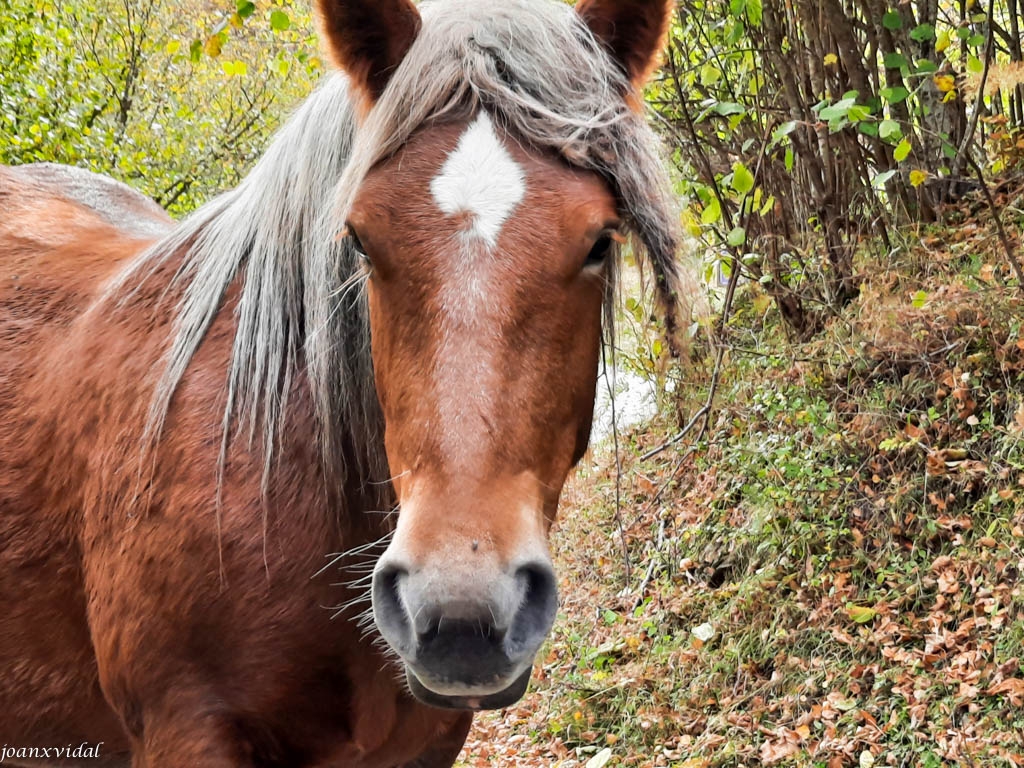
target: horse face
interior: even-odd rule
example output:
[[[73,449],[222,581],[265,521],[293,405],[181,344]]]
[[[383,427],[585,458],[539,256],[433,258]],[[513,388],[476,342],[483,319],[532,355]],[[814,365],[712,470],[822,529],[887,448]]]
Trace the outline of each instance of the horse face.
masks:
[[[524,693],[533,659],[550,628],[558,606],[556,584],[546,541],[564,480],[587,447],[598,366],[607,254],[621,224],[614,194],[597,174],[571,168],[559,158],[522,145],[483,108],[467,119],[423,127],[398,151],[369,171],[348,213],[348,232],[366,259],[373,360],[378,394],[385,418],[385,445],[400,510],[394,537],[375,567],[372,590],[374,616],[379,631],[405,664],[412,693],[429,704],[470,709],[506,707]],[[419,18],[408,0],[322,1],[329,44],[366,103],[372,105],[418,31]],[[664,0],[584,0],[576,8],[634,82],[644,77],[659,46],[672,2]],[[368,47],[360,41],[390,42]]]
[[[422,130],[400,152],[370,172],[348,219],[367,258],[372,348],[378,394],[385,416],[387,454],[401,508],[394,540],[376,566],[372,601],[379,630],[409,666],[414,691],[437,703],[502,706],[522,694],[534,656],[554,618],[558,599],[545,539],[568,471],[587,448],[597,371],[607,251],[620,224],[613,195],[598,175],[573,170],[554,157],[530,154],[498,129],[483,110],[468,121]]]

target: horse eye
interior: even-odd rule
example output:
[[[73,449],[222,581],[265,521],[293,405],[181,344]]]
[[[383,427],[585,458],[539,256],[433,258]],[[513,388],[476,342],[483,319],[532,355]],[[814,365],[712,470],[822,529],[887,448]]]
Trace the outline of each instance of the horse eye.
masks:
[[[364,247],[355,230],[349,224],[347,227],[347,236],[351,246],[361,260],[365,261],[369,261],[369,258]]]
[[[610,250],[613,239],[611,235],[606,233],[601,235],[595,242],[585,260],[584,267],[598,266],[603,264]]]

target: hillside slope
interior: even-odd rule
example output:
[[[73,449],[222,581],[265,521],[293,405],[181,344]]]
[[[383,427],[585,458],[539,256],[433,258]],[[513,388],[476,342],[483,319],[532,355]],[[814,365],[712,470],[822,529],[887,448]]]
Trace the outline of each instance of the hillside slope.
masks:
[[[637,459],[679,428],[668,416],[621,436],[620,518],[631,565],[628,583],[615,510],[616,472],[610,449],[598,450],[567,490],[553,543],[562,584],[562,611],[531,690],[519,706],[480,717],[462,758],[464,766],[628,766],[688,768],[743,765],[852,766],[1024,765],[1024,600],[1020,579],[1024,561],[1024,303],[982,205],[969,205],[947,216],[945,229],[905,232],[905,247],[883,254],[865,249],[859,264],[861,295],[808,344],[790,344],[769,302],[747,285],[730,323],[728,352],[709,429],[697,443],[685,438],[646,461]],[[689,414],[705,399],[711,354],[699,344],[678,388],[684,398],[661,409]],[[1013,202],[1011,229],[1019,233],[1023,214]]]

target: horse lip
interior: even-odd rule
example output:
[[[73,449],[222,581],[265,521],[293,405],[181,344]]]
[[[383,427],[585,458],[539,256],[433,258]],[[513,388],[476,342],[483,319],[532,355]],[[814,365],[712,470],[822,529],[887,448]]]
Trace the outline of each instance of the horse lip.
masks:
[[[436,708],[475,711],[501,709],[508,707],[520,699],[526,691],[533,667],[528,668],[506,688],[495,693],[480,696],[464,695],[445,695],[434,692],[425,686],[410,668],[406,665],[406,675],[410,691],[420,702]]]

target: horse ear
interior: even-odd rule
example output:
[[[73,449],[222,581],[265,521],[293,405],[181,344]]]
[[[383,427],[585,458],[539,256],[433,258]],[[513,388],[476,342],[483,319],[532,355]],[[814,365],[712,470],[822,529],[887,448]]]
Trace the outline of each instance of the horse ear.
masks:
[[[334,62],[348,74],[352,81],[371,104],[381,95],[395,69],[399,65],[418,34],[421,24],[420,15],[411,0],[318,0],[317,5],[322,33]]]
[[[642,86],[659,63],[672,12],[676,6],[674,0],[579,0],[575,9],[598,40],[602,42],[633,84],[638,87]]]

